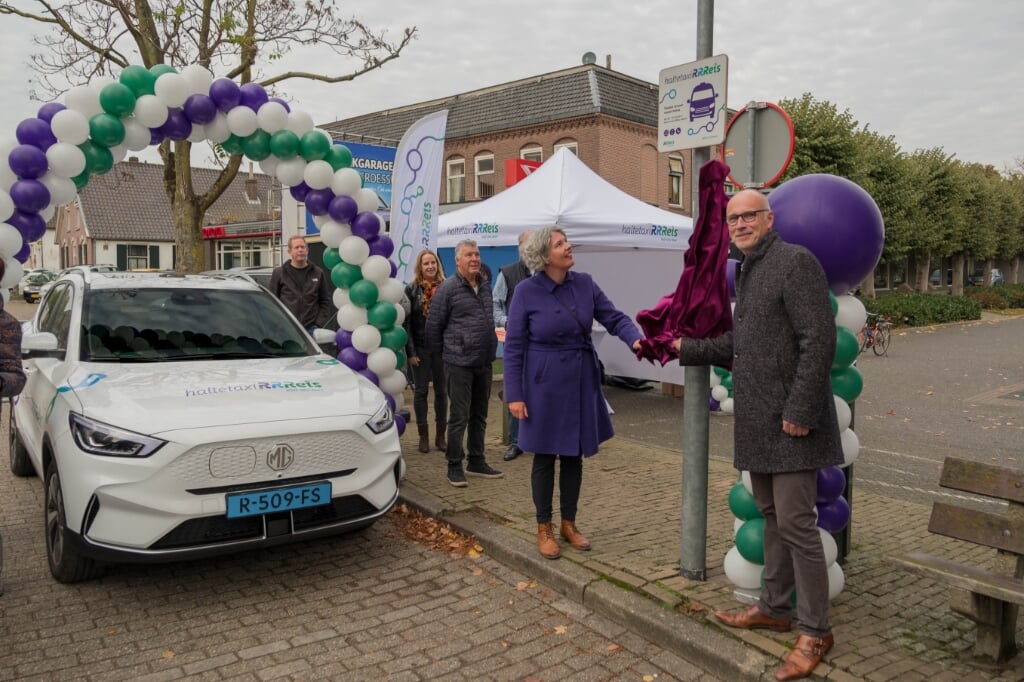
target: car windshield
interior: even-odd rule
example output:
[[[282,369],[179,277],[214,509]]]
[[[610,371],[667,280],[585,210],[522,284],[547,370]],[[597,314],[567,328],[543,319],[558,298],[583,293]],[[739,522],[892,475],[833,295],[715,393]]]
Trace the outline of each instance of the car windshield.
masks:
[[[264,291],[186,288],[126,288],[88,291],[84,305],[81,356],[84,361],[136,362],[305,356],[315,354],[319,351],[273,297]]]

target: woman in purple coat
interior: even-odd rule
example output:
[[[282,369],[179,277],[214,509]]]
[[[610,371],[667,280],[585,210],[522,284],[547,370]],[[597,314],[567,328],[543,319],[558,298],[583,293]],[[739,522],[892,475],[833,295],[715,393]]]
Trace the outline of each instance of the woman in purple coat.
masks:
[[[612,437],[613,429],[600,384],[599,362],[590,331],[595,320],[636,351],[643,335],[629,317],[614,307],[589,274],[570,272],[574,264],[572,248],[563,231],[555,226],[535,230],[520,248],[521,257],[534,275],[517,285],[508,311],[504,357],[504,389],[510,413],[520,420],[519,445],[524,451],[535,452],[530,482],[538,525],[538,548],[543,557],[556,560],[561,554],[552,527],[555,462],[560,459],[559,487],[562,537],[578,550],[589,550],[591,545],[574,524],[582,479],[582,458],[596,454],[600,443]]]

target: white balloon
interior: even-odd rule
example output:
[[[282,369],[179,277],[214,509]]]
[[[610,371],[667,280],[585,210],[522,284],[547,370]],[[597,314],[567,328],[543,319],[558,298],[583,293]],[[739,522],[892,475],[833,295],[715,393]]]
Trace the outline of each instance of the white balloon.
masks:
[[[821,538],[823,549],[825,556],[826,566],[830,565],[836,561],[838,556],[838,547],[836,541],[830,533],[824,529],[819,527],[819,534]]]
[[[181,107],[191,93],[189,81],[181,74],[172,72],[168,72],[160,75],[156,80],[154,86],[154,92],[156,97],[166,106],[170,108]]]
[[[841,432],[849,428],[852,420],[852,412],[848,404],[844,399],[837,395],[833,394],[834,401],[836,410],[839,428],[840,432]]]
[[[11,294],[11,289],[5,288],[0,289],[0,298],[1,296],[5,306],[9,303]]]
[[[4,189],[0,189],[0,222],[4,222],[13,215],[15,208],[13,201],[10,197],[9,193]],[[12,255],[18,251],[16,251],[11,254]],[[18,248],[20,249],[20,244]]]
[[[718,374],[713,371],[710,374],[710,386],[713,388],[722,384],[721,378]]]
[[[854,462],[859,455],[860,447],[859,438],[852,429],[848,428],[841,432],[841,441],[844,458],[843,467],[848,466]]]
[[[834,600],[841,592],[845,585],[845,577],[842,568],[838,562],[833,562],[828,568],[829,601]]]
[[[380,201],[375,191],[369,188],[362,188],[356,192],[353,196],[360,212],[366,211],[370,212],[374,212],[380,207]]]
[[[389,279],[378,286],[378,300],[383,300],[397,304],[401,302],[404,295],[404,287],[402,283],[395,279]]]
[[[150,130],[133,116],[131,117],[123,118],[122,122],[125,128],[125,138],[123,144],[131,151],[140,151],[150,146],[151,138]]]
[[[389,348],[381,347],[368,354],[367,361],[367,367],[380,377],[391,373],[395,371],[397,367],[397,355]]]
[[[49,204],[40,211],[39,212],[40,217],[46,222],[49,222],[54,216],[56,211],[56,207],[52,202],[52,196],[51,199],[51,203]]]
[[[137,98],[133,114],[135,119],[144,126],[148,128],[156,128],[162,126],[166,121],[168,117],[168,106],[156,96],[147,94]]]
[[[4,261],[6,268],[4,275],[0,280],[0,288],[6,290],[12,288],[17,285],[24,275],[23,265],[12,256],[4,257]]]
[[[213,120],[206,124],[205,127],[207,138],[212,144],[221,144],[229,138],[231,133],[227,120],[226,114],[222,112],[218,112]]]
[[[277,176],[284,186],[289,187],[299,185],[303,180],[306,162],[301,156],[297,156],[290,159],[280,161],[277,168]]]
[[[741,481],[743,485],[747,492],[753,495],[752,485],[749,471],[743,470],[745,471],[741,471]]]
[[[205,125],[196,123],[192,123],[192,131],[188,137],[188,141],[194,144],[203,142],[207,139]]]
[[[348,303],[339,308],[337,318],[340,328],[354,333],[359,328],[368,324],[366,309],[352,303]],[[355,345],[354,339],[352,344]],[[379,340],[377,343],[379,347]]]
[[[99,93],[88,85],[72,87],[65,95],[65,104],[68,109],[81,113],[88,119],[97,114],[104,113],[99,101]]]
[[[49,147],[46,151],[47,160],[50,173],[66,178],[72,178],[82,173],[86,166],[86,157],[80,148],[69,143],[57,142]]]
[[[122,161],[126,158],[127,154],[127,148],[124,144],[120,144],[110,148],[114,163],[118,163]]]
[[[18,176],[11,170],[7,161],[6,157],[0,157],[0,190],[9,191],[13,185],[18,180]]]
[[[837,312],[835,317],[837,325],[844,327],[857,335],[863,328],[866,322],[866,311],[862,301],[851,295],[843,295],[837,297]]]
[[[329,214],[324,214],[320,215],[312,215],[310,216],[312,220],[318,229],[322,229],[324,225],[328,224],[332,220]]]
[[[300,137],[307,132],[314,128],[314,124],[312,116],[305,112],[294,110],[288,113],[288,117],[286,129],[294,133]]]
[[[312,189],[325,189],[330,187],[334,171],[328,162],[323,160],[315,160],[308,163],[305,168],[303,178],[305,183]]]
[[[343,240],[349,236],[340,224],[332,220],[326,220],[320,227],[320,232],[321,240],[327,248],[331,248],[338,249]]]
[[[335,308],[341,309],[342,307],[350,302],[348,290],[340,287],[335,289],[332,295],[332,298]]]
[[[265,175],[272,176],[276,176],[276,170],[279,160],[272,155],[259,162],[260,169]]]
[[[14,227],[4,222],[0,223],[0,257],[4,257],[8,256],[12,257],[20,251],[24,243],[23,237],[20,232]]]
[[[395,304],[396,312],[396,320],[394,326],[398,327],[403,325],[406,318],[405,308],[401,305]]]
[[[256,117],[256,113],[248,107],[242,106],[236,106],[227,113],[227,122],[229,130],[238,137],[247,137],[255,132],[259,126]]]
[[[760,587],[761,577],[763,566],[753,563],[742,557],[737,547],[733,546],[727,553],[724,559],[723,566],[727,578],[738,587],[746,589],[755,589]]]
[[[336,196],[352,196],[362,188],[362,181],[361,177],[357,171],[351,168],[343,168],[335,172],[331,184],[331,189]]]
[[[393,370],[382,376],[378,374],[378,384],[383,392],[393,395],[403,392],[408,383],[408,381],[404,373],[396,370]]]
[[[51,205],[56,207],[65,205],[73,201],[77,194],[77,189],[74,183],[71,179],[55,174],[52,171],[47,173],[38,180],[49,190],[51,199]],[[0,216],[0,220],[5,219]]]
[[[88,85],[96,92],[97,100],[98,101],[99,96],[105,87],[118,81],[114,78],[107,75],[100,75],[102,76],[97,76],[91,79]]]
[[[286,129],[288,122],[288,112],[280,102],[269,101],[261,105],[257,114],[257,118],[260,128],[271,134]]]
[[[51,120],[51,131],[58,140],[72,145],[78,145],[83,143],[89,138],[89,125],[88,118],[80,112],[72,109],[64,109],[55,114]]]
[[[208,95],[214,76],[209,70],[200,64],[191,64],[181,69],[180,74],[185,80],[187,84],[189,95],[194,94],[201,94]]]
[[[380,347],[381,336],[379,330],[371,325],[367,324],[355,329],[352,333],[352,345],[359,351],[367,354]]]
[[[379,255],[368,256],[361,265],[362,274],[364,278],[375,283],[379,287],[390,278],[391,272],[391,265],[387,258]]]
[[[343,238],[337,247],[340,256],[345,262],[353,265],[362,266],[368,258],[370,254],[369,245],[363,238],[353,235]]]
[[[395,402],[395,407],[396,411],[401,409],[405,405],[404,391],[404,387],[403,390],[395,394],[391,394]]]
[[[720,403],[729,397],[728,393],[728,389],[720,384],[715,386],[711,390],[711,395],[714,399]]]
[[[734,398],[727,398],[720,402],[720,408],[723,413],[730,414],[734,412]]]

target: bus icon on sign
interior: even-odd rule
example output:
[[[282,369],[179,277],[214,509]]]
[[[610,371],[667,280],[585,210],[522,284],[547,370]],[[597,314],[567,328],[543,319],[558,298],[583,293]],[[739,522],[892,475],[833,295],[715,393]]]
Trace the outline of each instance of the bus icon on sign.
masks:
[[[711,84],[704,82],[694,87],[688,100],[690,106],[689,111],[689,119],[691,123],[696,119],[705,117],[711,119],[715,119],[716,102],[718,95]]]

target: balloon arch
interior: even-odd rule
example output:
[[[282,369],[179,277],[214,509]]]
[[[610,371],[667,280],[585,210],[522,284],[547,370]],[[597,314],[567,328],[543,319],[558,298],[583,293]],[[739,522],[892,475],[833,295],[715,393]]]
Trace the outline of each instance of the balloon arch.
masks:
[[[71,203],[90,178],[107,172],[128,153],[167,141],[211,142],[259,163],[263,172],[278,179],[313,217],[326,247],[324,262],[336,287],[334,302],[337,308],[339,360],[380,387],[396,412],[401,406],[407,381],[404,373],[406,334],[404,329],[403,284],[395,278],[394,245],[376,212],[379,202],[374,190],[362,187],[362,177],[352,166],[352,153],[314,125],[311,115],[296,110],[255,83],[238,84],[228,78],[216,78],[202,65],[191,65],[178,70],[163,64],[148,69],[134,65],[126,67],[117,79],[103,78],[69,90],[63,102],[43,104],[36,117],[19,122],[15,139],[0,139],[0,214],[0,255],[7,268],[0,285],[5,301],[23,274],[31,243],[41,239],[56,208]],[[406,428],[402,417],[395,417],[400,433]]]

